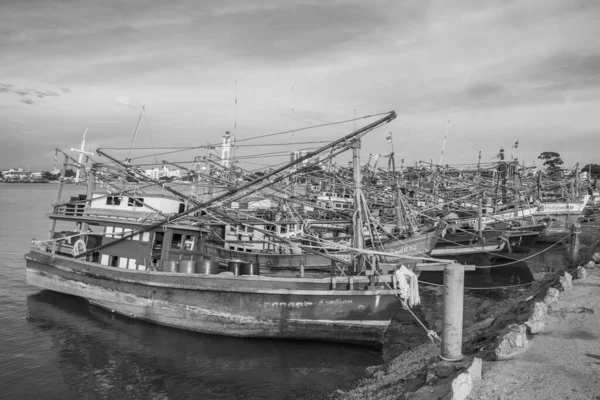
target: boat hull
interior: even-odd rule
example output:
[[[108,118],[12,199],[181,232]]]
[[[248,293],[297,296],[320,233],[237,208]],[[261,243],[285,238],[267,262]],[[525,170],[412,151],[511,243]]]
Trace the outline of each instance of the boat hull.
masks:
[[[295,285],[301,289],[279,289],[287,280],[264,277],[234,277],[228,276],[135,271],[103,266],[58,256],[52,258],[48,255],[32,251],[26,257],[28,283],[46,289],[82,297],[97,305],[123,315],[177,328],[206,333],[244,337],[319,340],[349,343],[380,347],[392,316],[401,307],[392,290],[307,290],[292,280],[287,285]],[[320,279],[322,286],[326,285],[326,280]],[[311,281],[304,284],[311,287]]]

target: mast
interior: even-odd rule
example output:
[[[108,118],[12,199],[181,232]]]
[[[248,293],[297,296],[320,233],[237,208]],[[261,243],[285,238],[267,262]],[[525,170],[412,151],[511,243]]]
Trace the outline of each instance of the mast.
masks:
[[[364,249],[364,241],[362,229],[363,225],[362,218],[362,207],[361,184],[360,161],[360,150],[361,146],[360,139],[354,139],[351,144],[353,155],[354,188],[355,209],[358,210],[353,219],[353,229],[354,233],[353,244],[356,249]],[[351,274],[352,275],[361,271],[364,258],[359,256],[356,267],[354,269]]]
[[[85,144],[86,136],[88,129],[86,128],[83,135],[81,143],[80,149],[76,149],[72,148],[69,150],[80,153],[79,154],[79,156],[78,161],[80,165],[82,165],[83,159],[83,154],[92,155],[92,153],[85,152],[84,149]],[[80,167],[77,167],[76,172],[75,182],[78,183],[80,182]]]

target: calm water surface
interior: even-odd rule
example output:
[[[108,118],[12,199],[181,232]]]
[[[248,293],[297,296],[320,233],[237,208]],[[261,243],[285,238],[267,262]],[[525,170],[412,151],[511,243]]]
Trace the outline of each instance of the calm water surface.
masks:
[[[115,315],[91,306],[84,299],[38,289],[25,283],[23,255],[27,252],[31,238],[45,239],[49,228],[48,212],[56,194],[56,184],[0,184],[0,399],[320,399],[339,388],[347,387],[364,373],[365,367],[377,364],[426,339],[422,328],[413,321],[394,321],[388,333],[383,353],[361,347],[313,342],[255,340],[206,335],[164,327]],[[566,254],[562,245],[529,260],[501,268],[467,273],[465,287],[492,287],[516,285],[531,281],[533,273],[563,266]],[[416,312],[428,326],[440,332],[442,301],[440,285],[443,280],[442,273],[423,273],[420,278],[435,285],[421,285],[422,306]],[[465,294],[465,325],[471,324],[479,308],[510,297],[520,288],[499,290],[467,290]],[[62,199],[85,191],[84,187],[66,184]]]
[[[365,367],[383,362],[381,353],[361,347],[312,342],[253,340],[206,335],[164,327],[111,314],[90,305],[82,299],[39,289],[25,284],[24,257],[32,238],[45,239],[50,224],[46,216],[55,197],[57,187],[53,184],[0,184],[0,399],[302,399],[323,398],[336,389],[348,385],[364,372]],[[66,184],[63,200],[86,189]]]

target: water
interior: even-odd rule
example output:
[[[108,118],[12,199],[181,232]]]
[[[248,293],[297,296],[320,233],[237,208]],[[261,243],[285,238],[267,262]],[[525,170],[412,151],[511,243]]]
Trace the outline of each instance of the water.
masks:
[[[353,346],[314,342],[255,340],[206,335],[174,329],[118,316],[91,306],[84,299],[38,289],[25,283],[23,255],[27,252],[31,238],[45,239],[49,226],[48,212],[56,194],[56,184],[0,184],[0,399],[21,399],[307,399],[323,398],[338,388],[344,388],[363,375],[365,367],[378,364],[427,339],[422,328],[414,321],[394,320],[386,337],[384,352]],[[558,245],[528,260],[500,268],[466,273],[466,288],[512,286],[531,281],[533,275],[564,267],[566,254],[563,245]],[[473,323],[478,310],[509,297],[523,287],[497,290],[466,290],[465,295],[465,326]],[[428,327],[441,332],[442,288],[422,284],[421,289],[422,306],[415,311]],[[442,283],[442,273],[422,273],[421,279],[438,285]],[[66,184],[62,199],[83,192],[85,188]],[[536,249],[543,251],[548,245]]]
[[[336,389],[346,387],[363,374],[365,367],[382,363],[382,353],[369,349],[330,343],[241,339],[199,334],[147,323],[112,314],[91,306],[83,299],[39,289],[25,284],[24,256],[32,238],[45,239],[50,222],[46,216],[56,195],[56,184],[0,184],[0,399],[306,399],[323,398]],[[63,199],[83,191],[82,187],[66,184]]]

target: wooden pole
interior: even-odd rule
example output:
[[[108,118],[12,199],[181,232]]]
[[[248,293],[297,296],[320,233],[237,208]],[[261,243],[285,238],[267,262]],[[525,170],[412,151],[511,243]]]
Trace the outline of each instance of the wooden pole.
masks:
[[[538,171],[537,178],[537,196],[539,201],[543,200],[542,199],[541,187],[542,179],[542,172],[540,171]]]
[[[478,235],[480,239],[480,242],[483,243],[483,237],[482,212],[483,214],[482,207],[482,199],[483,198],[479,197],[478,204]]]
[[[59,185],[57,191],[56,201],[52,206],[54,207],[55,205],[60,203],[64,186],[64,182],[66,170],[68,164],[69,158],[65,153],[64,158],[63,166],[60,173],[59,181]],[[53,239],[56,227],[56,220],[52,220],[48,238]]]
[[[575,175],[574,179],[575,187],[575,196],[573,197],[578,197],[580,193],[579,192],[579,164],[577,161],[575,168]]]
[[[456,263],[448,263],[444,268],[443,306],[444,314],[441,350],[440,358],[446,361],[458,361],[463,358],[462,351],[462,335],[464,296],[464,265]]]
[[[360,150],[361,146],[360,139],[356,139],[352,141],[353,159],[354,185],[354,194],[355,208],[359,211],[355,214],[354,223],[354,236],[353,244],[355,248],[360,249],[364,248],[364,241],[362,229],[363,227],[361,207],[362,207],[360,161]],[[348,271],[351,276],[361,271],[363,266],[364,258],[365,257],[359,256],[353,271]]]

